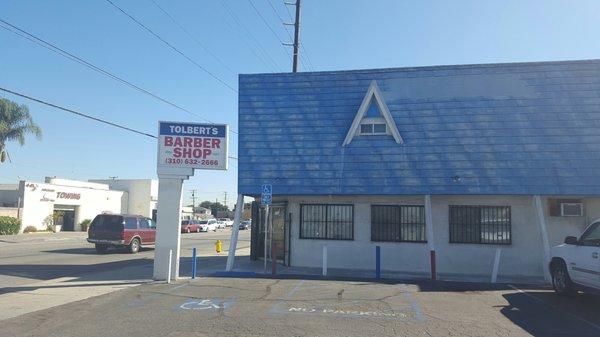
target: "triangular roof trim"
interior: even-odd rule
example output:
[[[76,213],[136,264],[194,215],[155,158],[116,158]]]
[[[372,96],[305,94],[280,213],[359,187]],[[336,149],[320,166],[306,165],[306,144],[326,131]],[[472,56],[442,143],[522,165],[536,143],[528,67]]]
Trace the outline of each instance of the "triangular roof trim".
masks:
[[[348,132],[343,143],[343,146],[348,145],[352,140],[356,134],[361,122],[371,103],[374,98],[380,112],[385,120],[387,127],[397,144],[402,144],[403,140],[391,115],[376,81],[374,79],[371,83]]]

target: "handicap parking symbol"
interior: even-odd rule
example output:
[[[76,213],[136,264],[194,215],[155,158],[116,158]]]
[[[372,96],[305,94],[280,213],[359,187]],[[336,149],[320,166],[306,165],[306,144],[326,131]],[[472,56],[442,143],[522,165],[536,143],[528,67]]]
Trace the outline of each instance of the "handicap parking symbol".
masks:
[[[270,205],[272,201],[272,185],[268,184],[264,184],[266,185],[262,185],[261,192],[261,204],[264,205]]]
[[[234,302],[231,300],[219,300],[204,299],[200,300],[189,301],[184,303],[179,306],[179,309],[188,310],[212,310],[227,309]]]

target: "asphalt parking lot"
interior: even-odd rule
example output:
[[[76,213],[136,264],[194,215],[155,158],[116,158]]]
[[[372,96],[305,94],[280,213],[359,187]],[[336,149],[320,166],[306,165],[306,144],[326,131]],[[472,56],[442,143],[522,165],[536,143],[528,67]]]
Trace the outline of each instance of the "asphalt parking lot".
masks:
[[[600,336],[600,298],[582,294],[573,298],[560,298],[546,288],[511,285],[439,282],[372,282],[368,280],[331,280],[284,278],[232,278],[202,277],[194,280],[184,279],[172,284],[150,282],[153,250],[147,249],[136,255],[115,251],[100,255],[78,234],[64,234],[22,242],[0,241],[0,336],[283,336],[522,336]],[[188,234],[182,235],[182,276],[189,276],[191,248],[199,248],[200,263],[206,271],[224,269],[225,253],[217,256],[214,251],[214,240],[221,239],[227,250],[230,231],[225,230],[212,233]],[[248,255],[249,231],[241,232],[238,255]]]
[[[560,298],[548,290],[514,286],[496,286],[462,283],[378,283],[356,280],[320,280],[249,278],[212,278],[208,277],[171,284],[147,284],[76,302],[3,321],[0,334],[6,336],[300,336],[600,336],[600,299],[582,294],[572,298]]]
[[[138,285],[147,282],[151,282],[154,252],[153,248],[146,248],[137,254],[130,254],[122,250],[111,249],[107,254],[97,254],[93,245],[86,242],[86,233],[78,232],[62,232],[54,234],[34,234],[11,236],[0,236],[0,320],[28,313]],[[219,269],[223,271],[231,232],[228,228],[215,232],[182,234],[181,253],[182,258],[181,269],[181,276],[190,276],[192,248],[197,248],[203,270]],[[237,254],[247,256],[249,251],[249,231],[240,231]],[[222,240],[224,252],[218,257],[215,251],[214,244],[216,240]]]

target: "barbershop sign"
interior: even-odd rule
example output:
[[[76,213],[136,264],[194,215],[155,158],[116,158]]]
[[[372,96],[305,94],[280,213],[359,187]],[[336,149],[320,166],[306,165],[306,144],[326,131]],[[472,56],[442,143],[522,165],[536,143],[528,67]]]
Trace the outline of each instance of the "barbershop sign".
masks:
[[[158,167],[185,167],[197,169],[223,170],[227,170],[228,148],[228,125],[222,124],[204,124],[173,122],[159,122],[158,151]]]

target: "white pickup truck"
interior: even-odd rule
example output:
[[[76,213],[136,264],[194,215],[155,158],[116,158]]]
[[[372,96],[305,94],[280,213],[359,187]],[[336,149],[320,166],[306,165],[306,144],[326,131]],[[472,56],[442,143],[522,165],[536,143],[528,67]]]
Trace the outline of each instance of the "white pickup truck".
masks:
[[[566,237],[564,243],[553,248],[551,252],[551,261],[549,266],[554,289],[558,294],[565,295],[573,294],[580,290],[588,292],[600,293],[600,218],[588,226],[580,238],[572,236]]]

